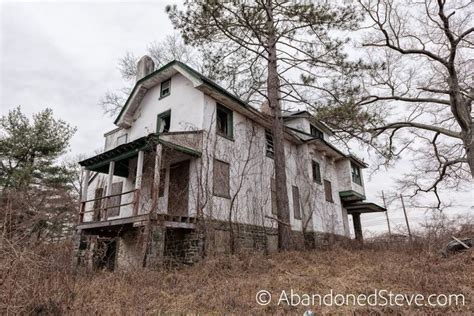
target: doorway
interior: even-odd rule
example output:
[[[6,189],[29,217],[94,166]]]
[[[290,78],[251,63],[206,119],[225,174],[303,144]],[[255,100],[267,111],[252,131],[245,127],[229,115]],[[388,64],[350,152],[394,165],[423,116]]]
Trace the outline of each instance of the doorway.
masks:
[[[188,216],[189,184],[189,159],[172,165],[170,167],[169,185],[168,202],[168,214],[172,215],[183,216]]]

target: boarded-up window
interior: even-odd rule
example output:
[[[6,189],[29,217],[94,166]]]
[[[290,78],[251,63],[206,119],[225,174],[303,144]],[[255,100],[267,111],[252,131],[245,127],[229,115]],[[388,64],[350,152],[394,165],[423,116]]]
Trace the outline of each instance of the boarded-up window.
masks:
[[[165,190],[166,176],[166,169],[162,169],[160,170],[159,189],[158,196],[163,198]]]
[[[300,200],[298,187],[294,186],[292,186],[293,205],[294,217],[296,219],[301,219]]]
[[[276,184],[275,179],[271,179],[271,211],[273,215],[277,215],[278,213],[277,209],[276,194]]]
[[[326,201],[331,202],[335,202],[333,201],[332,190],[332,186],[330,181],[326,180],[324,180],[325,197]]]
[[[122,193],[123,182],[117,182],[112,184],[111,196],[108,201],[108,205],[107,216],[108,217],[118,216],[120,213],[121,195],[118,195]]]
[[[218,160],[214,159],[213,174],[213,191],[215,196],[230,198],[230,186],[229,182],[230,176],[229,164]]]

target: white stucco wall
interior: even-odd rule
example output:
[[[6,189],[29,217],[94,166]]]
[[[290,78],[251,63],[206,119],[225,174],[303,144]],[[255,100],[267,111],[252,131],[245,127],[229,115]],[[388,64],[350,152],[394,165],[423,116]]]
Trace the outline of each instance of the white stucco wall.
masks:
[[[157,115],[171,109],[171,122],[170,131],[204,130],[201,158],[191,158],[190,163],[189,200],[189,214],[193,217],[201,206],[205,215],[215,219],[228,220],[232,202],[232,220],[236,222],[276,227],[276,222],[266,216],[271,217],[271,180],[274,176],[273,159],[266,156],[265,129],[236,111],[233,112],[233,141],[215,134],[215,122],[216,100],[192,87],[191,82],[181,75],[176,73],[171,80],[171,94],[160,100],[160,84],[149,90],[133,117],[133,122],[131,128],[118,131],[117,134],[128,133],[128,142],[155,132]],[[352,188],[350,172],[350,162],[346,160],[337,163],[316,151],[307,144],[295,144],[285,140],[288,196],[290,208],[290,219],[293,230],[301,231],[304,223],[308,222],[307,230],[343,234],[348,233],[347,214],[342,208],[338,192],[344,190],[348,185]],[[213,196],[213,164],[214,158],[230,163],[230,198]],[[313,182],[311,164],[312,159],[320,163],[322,180],[326,179],[332,182],[333,203],[325,201],[324,185]],[[163,161],[162,167],[166,168],[165,178],[160,180],[165,182],[165,192],[158,202],[158,212],[167,213],[169,176],[169,162]],[[292,186],[299,187],[302,220],[294,218]],[[309,122],[305,117],[289,120],[288,125],[309,133]],[[106,175],[102,174],[94,179],[89,187],[88,199],[92,199],[96,187],[106,183]],[[124,181],[124,192],[133,189],[133,175],[126,179],[114,176],[114,181]],[[132,206],[121,208],[120,217],[132,216]],[[130,168],[136,168],[136,159],[130,162]],[[144,189],[149,191],[148,184],[144,181]]]

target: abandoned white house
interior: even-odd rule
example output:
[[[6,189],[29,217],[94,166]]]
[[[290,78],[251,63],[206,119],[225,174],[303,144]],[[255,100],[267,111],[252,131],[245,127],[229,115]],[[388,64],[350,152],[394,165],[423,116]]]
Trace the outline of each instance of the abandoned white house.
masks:
[[[83,169],[83,180],[79,223],[76,228],[82,242],[77,243],[79,258],[84,249],[102,249],[108,266],[151,265],[168,257],[177,257],[186,262],[197,260],[204,253],[229,251],[230,244],[238,249],[276,250],[278,245],[274,187],[273,152],[270,116],[248,105],[210,80],[184,64],[175,60],[155,71],[152,59],[145,55],[138,63],[137,83],[114,123],[119,127],[105,134],[105,152],[79,162]],[[362,239],[360,213],[386,211],[381,206],[366,202],[362,169],[367,167],[365,163],[353,156],[345,154],[330,144],[331,130],[317,121],[306,111],[284,114],[285,144],[291,224],[295,245],[313,245],[326,235],[350,237],[348,214],[352,215],[356,239]]]

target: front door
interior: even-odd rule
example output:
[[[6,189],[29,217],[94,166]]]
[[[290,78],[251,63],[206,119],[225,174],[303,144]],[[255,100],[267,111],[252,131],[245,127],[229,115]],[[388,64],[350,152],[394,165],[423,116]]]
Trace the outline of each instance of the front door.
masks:
[[[189,160],[184,161],[170,166],[169,188],[168,201],[168,214],[182,216],[188,216],[188,200],[189,172]]]

